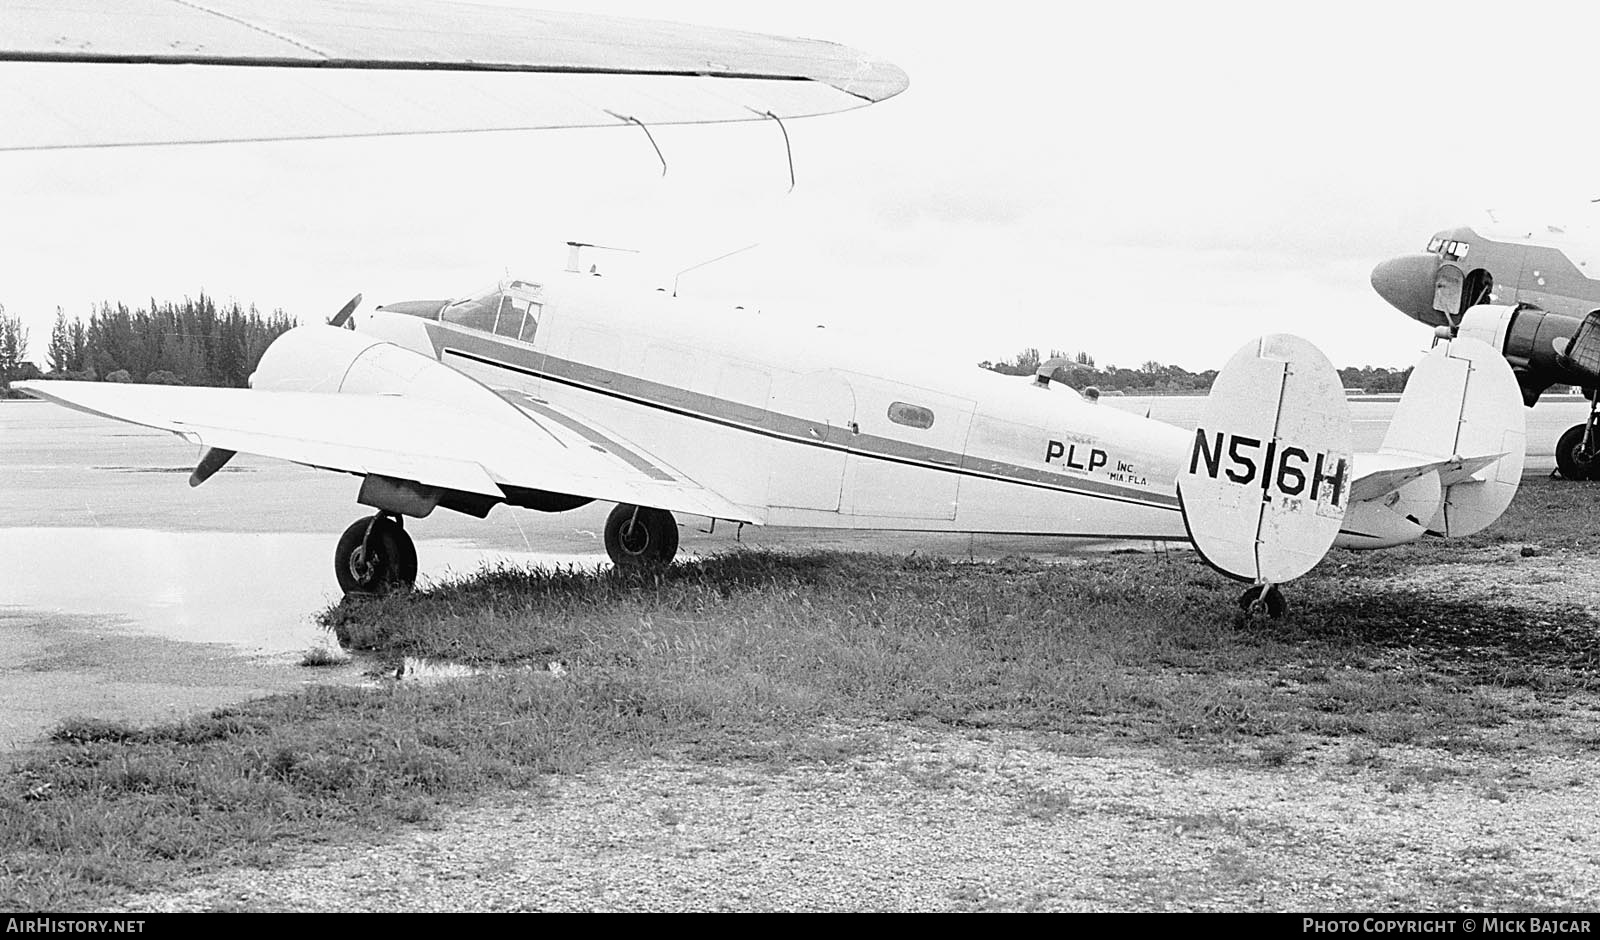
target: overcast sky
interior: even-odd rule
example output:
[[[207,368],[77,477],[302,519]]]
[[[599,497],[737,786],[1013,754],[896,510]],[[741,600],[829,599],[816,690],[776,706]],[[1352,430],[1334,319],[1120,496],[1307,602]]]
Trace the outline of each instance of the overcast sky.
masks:
[[[323,141],[0,154],[0,302],[32,329],[31,356],[42,364],[55,306],[82,316],[99,300],[176,299],[202,291],[315,320],[362,291],[369,303],[463,295],[504,275],[559,270],[569,238],[641,249],[640,256],[593,256],[609,273],[655,287],[681,268],[755,242],[761,247],[683,277],[681,294],[760,308],[767,317],[856,327],[882,335],[918,335],[972,360],[1008,357],[1024,346],[1090,351],[1101,365],[1164,361],[1196,370],[1219,367],[1239,344],[1262,331],[1296,332],[1320,344],[1337,365],[1410,365],[1430,334],[1372,293],[1368,272],[1381,259],[1422,248],[1433,230],[1483,220],[1486,207],[1567,219],[1600,193],[1592,47],[1600,14],[1587,4],[1124,4],[791,2],[502,2],[498,5],[583,10],[835,40],[895,62],[911,76],[909,91],[878,106],[790,123],[798,185],[791,194],[781,135],[771,124],[655,129],[671,169],[665,179],[645,137],[633,128],[352,141]]]

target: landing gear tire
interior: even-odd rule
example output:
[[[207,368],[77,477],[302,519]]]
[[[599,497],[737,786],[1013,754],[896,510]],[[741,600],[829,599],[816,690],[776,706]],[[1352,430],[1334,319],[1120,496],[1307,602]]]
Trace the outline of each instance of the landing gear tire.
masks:
[[[609,557],[618,568],[633,570],[664,568],[675,557],[679,543],[678,527],[671,513],[664,510],[619,503],[609,515],[604,529],[604,540]]]
[[[334,558],[335,574],[341,589],[347,594],[376,594],[408,590],[414,585],[418,566],[415,546],[397,518],[379,514],[358,520],[347,528],[339,540]]]
[[[1558,467],[1563,478],[1570,480],[1593,480],[1600,476],[1600,453],[1586,452],[1583,443],[1586,425],[1580,424],[1567,429],[1561,436],[1556,447],[1556,456]]]
[[[1245,589],[1239,600],[1239,607],[1248,615],[1259,609],[1264,609],[1270,619],[1280,619],[1287,613],[1287,602],[1278,586],[1257,584]]]

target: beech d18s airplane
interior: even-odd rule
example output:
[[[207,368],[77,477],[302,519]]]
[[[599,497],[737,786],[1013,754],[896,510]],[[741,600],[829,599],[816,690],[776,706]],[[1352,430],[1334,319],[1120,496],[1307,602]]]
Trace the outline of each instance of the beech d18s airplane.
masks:
[[[463,300],[394,303],[361,320],[357,331],[316,324],[289,330],[265,352],[248,390],[37,381],[19,387],[73,408],[166,430],[207,448],[190,482],[198,485],[240,450],[362,476],[358,502],[378,511],[346,529],[335,554],[335,573],[346,592],[372,591],[413,581],[418,559],[401,521],[442,507],[482,517],[499,503],[556,513],[599,500],[617,502],[605,525],[606,550],[618,565],[665,565],[678,549],[677,513],[752,524],[1150,539],[1188,539],[1216,569],[1253,585],[1244,600],[1284,610],[1278,584],[1307,572],[1333,544],[1370,548],[1477,531],[1499,516],[1517,489],[1523,458],[1523,415],[1512,371],[1492,349],[1469,338],[1441,344],[1418,365],[1378,454],[1351,454],[1351,422],[1338,374],[1316,348],[1293,336],[1272,335],[1247,343],[1220,372],[1197,432],[1085,402],[1071,388],[962,366],[885,369],[880,352],[815,329],[783,333],[749,314],[705,308],[660,292],[618,290],[601,278],[572,273],[541,280],[510,280]]]
[[[1501,515],[1521,479],[1524,425],[1515,377],[1496,351],[1468,337],[1440,344],[1418,364],[1379,452],[1354,455],[1346,399],[1333,367],[1309,342],[1280,333],[1248,341],[1220,372],[1195,432],[1089,403],[1047,377],[1007,378],[964,363],[940,369],[924,360],[885,367],[881,351],[821,330],[779,331],[752,314],[707,308],[658,292],[633,292],[578,272],[503,282],[461,300],[396,302],[357,318],[355,300],[328,323],[290,329],[264,353],[247,390],[46,381],[18,384],[34,394],[80,410],[174,433],[204,448],[190,482],[198,486],[240,451],[360,476],[358,502],[376,511],[348,527],[335,549],[335,575],[346,592],[377,591],[414,582],[418,556],[402,522],[444,508],[482,517],[499,504],[557,513],[597,500],[617,503],[605,526],[605,547],[617,566],[665,565],[676,555],[680,514],[753,524],[1189,541],[1218,570],[1249,585],[1241,603],[1283,613],[1282,584],[1310,570],[1333,545],[1374,548],[1477,531]],[[561,21],[561,43],[503,9],[496,32],[474,22],[469,69],[488,59],[502,69],[647,80],[637,104],[655,122],[782,118],[880,101],[906,87],[899,70],[828,44],[634,23]],[[407,58],[409,36],[426,35],[435,72],[451,30],[353,32],[329,26],[321,5],[298,6],[299,19],[211,0],[230,14],[184,63],[238,66],[267,42],[274,61],[351,61],[350,44],[377,36],[387,63]],[[31,62],[82,61],[103,44],[132,64],[170,53],[81,17],[39,33]],[[492,126],[572,126],[595,117],[580,109],[552,125],[518,109],[507,86],[489,102]],[[308,93],[250,136],[305,136],[322,92]],[[42,122],[18,146],[64,146],[86,131]],[[102,143],[141,143],[148,128],[94,127]],[[233,139],[234,131],[170,126],[163,139]],[[648,124],[636,111],[606,105],[598,122]],[[56,108],[55,86],[41,82],[33,102]],[[213,10],[175,3],[172,16],[207,18]],[[626,89],[606,82],[593,91],[604,101]],[[156,107],[158,121],[183,115],[182,107]],[[253,18],[271,20],[242,35],[233,28]],[[163,101],[160,86],[136,86]]]
[[[1385,260],[1373,270],[1371,281],[1378,293],[1398,310],[1448,336],[1476,337],[1503,354],[1516,375],[1525,404],[1531,408],[1551,385],[1578,385],[1592,402],[1588,421],[1565,430],[1555,450],[1561,476],[1573,480],[1600,479],[1600,301],[1600,242],[1550,225],[1536,230],[1495,223],[1440,231],[1429,240],[1426,252]]]

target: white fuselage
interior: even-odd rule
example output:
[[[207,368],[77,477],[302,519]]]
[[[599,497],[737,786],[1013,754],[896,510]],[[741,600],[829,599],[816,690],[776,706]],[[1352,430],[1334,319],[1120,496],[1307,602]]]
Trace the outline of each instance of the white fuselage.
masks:
[[[598,278],[568,274],[530,287],[539,325],[527,340],[409,315],[378,313],[362,320],[360,331],[419,350],[495,389],[513,389],[585,417],[773,525],[1174,539],[1186,537],[1174,483],[1194,441],[1192,432],[1085,401],[1069,387],[1038,387],[1030,378],[998,375],[969,364],[929,361],[823,329],[776,328],[758,314],[714,309],[661,294],[617,289]]]

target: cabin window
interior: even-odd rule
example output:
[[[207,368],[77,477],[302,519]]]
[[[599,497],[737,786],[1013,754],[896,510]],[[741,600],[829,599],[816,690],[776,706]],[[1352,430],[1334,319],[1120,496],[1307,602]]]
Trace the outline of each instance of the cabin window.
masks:
[[[1445,255],[1447,259],[1459,261],[1467,255],[1470,246],[1466,243],[1461,241],[1451,241],[1446,244],[1445,249]]]
[[[930,409],[902,402],[892,402],[888,409],[888,416],[891,421],[898,424],[920,429],[926,429],[931,428],[934,422],[934,414]]]
[[[1429,242],[1426,250],[1430,253],[1436,253],[1440,251],[1444,241],[1441,237],[1436,236],[1429,241]]]

